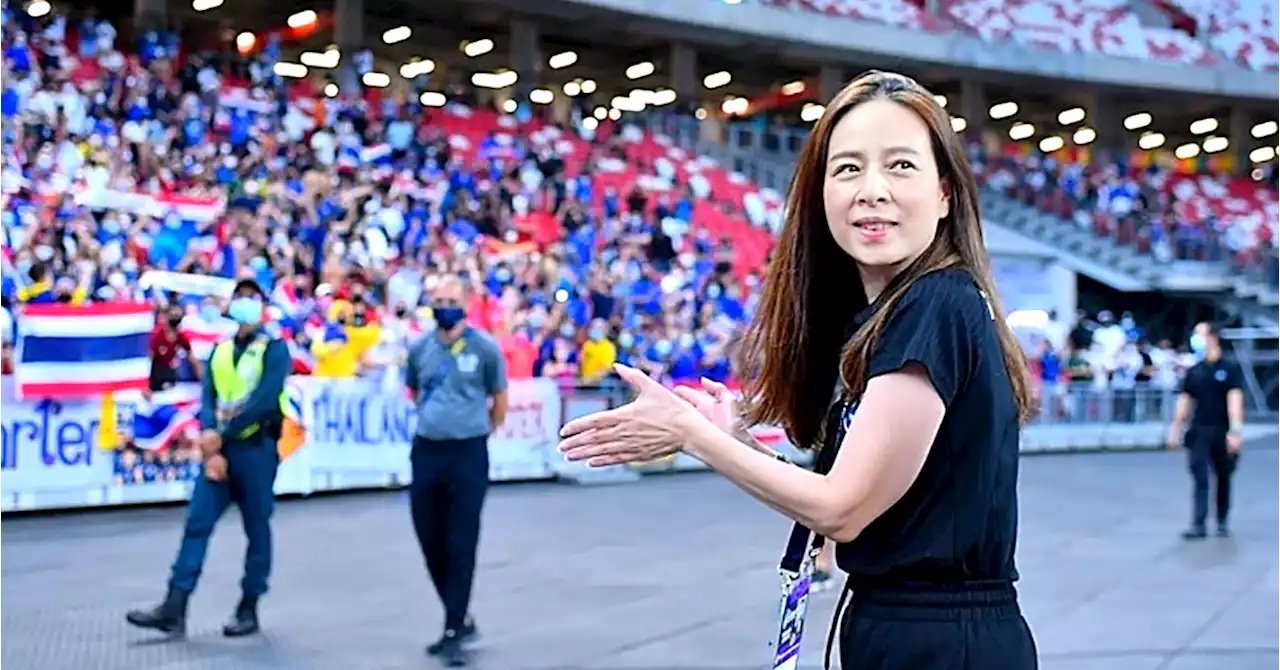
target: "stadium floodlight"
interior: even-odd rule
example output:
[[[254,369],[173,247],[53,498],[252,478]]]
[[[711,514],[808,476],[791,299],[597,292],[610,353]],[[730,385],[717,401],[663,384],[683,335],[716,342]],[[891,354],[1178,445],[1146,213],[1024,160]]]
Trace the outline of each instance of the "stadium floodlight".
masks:
[[[724,4],[731,5],[736,5],[740,4],[743,0],[723,0]]]
[[[1132,131],[1143,128],[1151,124],[1153,120],[1152,114],[1145,112],[1139,112],[1131,115],[1125,118],[1123,122],[1125,128]]]
[[[951,117],[951,126],[954,132],[959,133],[964,132],[967,127],[967,120],[962,117]]]
[[[1034,126],[1028,123],[1016,123],[1009,131],[1009,137],[1015,141],[1019,141],[1027,139],[1033,136],[1036,131]]]
[[[547,89],[538,88],[531,91],[529,95],[529,100],[536,104],[549,104],[554,101],[554,96],[553,92]]]
[[[989,110],[990,117],[997,120],[1007,118],[1016,114],[1019,108],[1016,102],[1008,101],[991,106]]]
[[[514,85],[518,80],[518,75],[515,71],[509,70],[504,70],[496,73],[478,72],[473,74],[471,80],[473,85],[483,88],[500,89]]]
[[[946,108],[948,102],[948,98],[944,95],[934,95],[935,102],[941,107]]]
[[[224,0],[192,0],[192,9],[197,12],[201,12],[213,9],[222,5]]]
[[[430,74],[435,68],[435,64],[433,60],[429,59],[422,59],[408,62],[401,66],[399,71],[402,77],[406,79],[412,79],[420,75]]]
[[[571,81],[563,84],[562,90],[565,95],[569,97],[575,97],[581,93],[581,85],[576,81]]]
[[[630,91],[628,97],[642,105],[652,105],[655,91],[637,88]]]
[[[744,115],[750,110],[750,103],[746,98],[740,97],[728,97],[722,103],[721,108],[722,112],[728,115]]]
[[[1166,139],[1163,134],[1155,132],[1150,132],[1141,136],[1138,141],[1138,145],[1141,149],[1148,150],[1153,150],[1163,145]]]
[[[375,88],[383,88],[389,85],[391,81],[390,76],[385,73],[375,71],[371,71],[365,73],[362,77],[362,83],[367,86]]]
[[[1086,145],[1096,140],[1097,134],[1094,129],[1085,127],[1077,130],[1073,135],[1072,139],[1075,144],[1080,145]]]
[[[1267,121],[1256,125],[1251,129],[1251,133],[1254,138],[1261,138],[1276,134],[1278,129],[1277,123],[1274,121]]]
[[[1047,154],[1062,149],[1065,143],[1061,137],[1055,136],[1049,136],[1041,139],[1038,146],[1039,146],[1040,151]]]
[[[595,92],[597,89],[597,85],[595,81],[591,79],[585,79],[580,84],[582,93],[588,95]]]
[[[820,119],[825,111],[824,105],[813,103],[808,103],[801,109],[800,116],[802,121],[813,123]]]
[[[447,102],[447,98],[443,93],[432,91],[424,91],[420,97],[420,103],[425,106],[432,107],[443,107]]]
[[[1174,152],[1175,157],[1182,160],[1193,158],[1200,154],[1200,147],[1194,143],[1187,143],[1176,148]]]
[[[504,112],[509,113],[513,113],[517,110],[518,106],[517,102],[513,99],[507,98],[503,103],[503,108]]]
[[[1202,135],[1210,133],[1218,129],[1219,123],[1215,118],[1203,118],[1195,121],[1191,123],[1189,128],[1191,133],[1195,135]]]
[[[1201,146],[1206,153],[1216,153],[1224,150],[1228,148],[1229,142],[1226,137],[1214,136],[1206,139]]]
[[[553,69],[560,69],[571,66],[578,61],[578,55],[572,51],[565,51],[554,55],[549,58],[548,63],[549,67]]]
[[[629,97],[623,96],[614,96],[611,101],[611,107],[615,110],[633,112],[639,112],[644,110],[644,103]]]
[[[330,48],[323,52],[313,52],[315,51],[303,52],[299,57],[302,64],[312,68],[331,69],[338,66],[340,59],[340,51],[336,48]]]
[[[677,98],[677,92],[672,89],[666,88],[655,91],[652,95],[649,103],[654,106],[664,106],[675,102]]]
[[[806,83],[798,80],[787,83],[781,87],[780,91],[783,95],[792,96],[802,94],[806,89]]]
[[[326,84],[323,90],[324,95],[329,98],[332,98],[337,96],[339,92],[338,86],[334,83],[330,82],[331,83]]]
[[[297,29],[312,25],[318,20],[318,14],[313,10],[304,10],[290,15],[287,20],[287,24],[290,28]]]
[[[1069,126],[1083,121],[1086,116],[1085,109],[1078,107],[1068,109],[1064,110],[1059,113],[1057,118],[1059,123],[1064,126]]]
[[[238,51],[243,54],[252,50],[256,44],[256,36],[251,32],[245,31],[238,34],[235,41],[236,45]]]
[[[654,63],[647,61],[630,65],[625,71],[625,76],[629,79],[634,80],[643,78],[652,75],[656,69]]]
[[[1250,160],[1255,163],[1267,162],[1276,158],[1276,152],[1271,146],[1264,146],[1253,150],[1249,155]]]
[[[621,115],[621,110],[615,108],[611,108],[608,113],[608,118],[611,120],[616,121],[620,119]]]
[[[593,112],[594,117],[599,120],[604,120],[608,115],[609,110],[602,106],[597,106]]]
[[[494,44],[491,39],[485,38],[480,40],[463,42],[462,51],[466,56],[474,58],[488,53],[493,50]]]
[[[393,44],[404,41],[410,38],[412,34],[412,29],[408,26],[401,26],[386,30],[382,36],[384,43],[389,44]]]
[[[710,89],[716,89],[728,85],[732,80],[732,75],[726,71],[719,71],[705,76],[703,82],[705,88]]]
[[[582,128],[588,131],[593,131],[597,129],[599,122],[596,118],[592,117],[588,117],[582,120]]]
[[[308,70],[303,64],[281,61],[275,64],[273,70],[275,74],[282,77],[295,78],[301,78],[306,77]]]

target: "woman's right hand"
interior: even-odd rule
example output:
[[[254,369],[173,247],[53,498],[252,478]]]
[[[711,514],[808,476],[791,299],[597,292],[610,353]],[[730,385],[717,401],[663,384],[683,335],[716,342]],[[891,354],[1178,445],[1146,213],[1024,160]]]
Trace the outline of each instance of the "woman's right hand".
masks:
[[[742,432],[738,414],[737,402],[732,393],[725,385],[706,378],[701,378],[701,389],[688,386],[680,386],[673,389],[675,394],[691,404],[700,414],[726,433],[737,437]]]

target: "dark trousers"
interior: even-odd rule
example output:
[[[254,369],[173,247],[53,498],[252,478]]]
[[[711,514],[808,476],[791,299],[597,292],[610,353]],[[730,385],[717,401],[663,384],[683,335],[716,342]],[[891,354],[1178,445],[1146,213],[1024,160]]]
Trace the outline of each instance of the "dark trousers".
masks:
[[[1238,455],[1229,453],[1226,444],[1227,426],[1211,427],[1191,426],[1185,437],[1189,468],[1193,481],[1193,526],[1203,527],[1207,520],[1211,469],[1215,480],[1216,518],[1219,524],[1225,524],[1228,517],[1231,495],[1231,478],[1237,463]]]
[[[988,586],[947,588],[935,586],[914,588],[862,589],[848,593],[849,601],[839,628],[840,666],[843,670],[1034,670],[1038,667],[1038,655],[1032,634],[1020,611],[1013,586],[1007,582]]]
[[[188,506],[183,539],[171,572],[170,587],[189,593],[195,590],[206,556],[210,538],[215,526],[231,502],[239,507],[247,540],[247,548],[241,585],[244,596],[260,596],[266,592],[272,557],[272,541],[269,521],[274,509],[273,486],[279,463],[277,449],[273,442],[263,440],[252,443],[232,443],[222,450],[228,464],[228,476],[224,482],[209,481],[202,472],[197,480]]]
[[[412,481],[409,487],[412,520],[431,580],[444,606],[446,629],[460,629],[463,625],[468,611],[474,576],[483,505],[489,482],[489,461],[486,436],[460,440],[438,441],[415,437],[411,451]]]

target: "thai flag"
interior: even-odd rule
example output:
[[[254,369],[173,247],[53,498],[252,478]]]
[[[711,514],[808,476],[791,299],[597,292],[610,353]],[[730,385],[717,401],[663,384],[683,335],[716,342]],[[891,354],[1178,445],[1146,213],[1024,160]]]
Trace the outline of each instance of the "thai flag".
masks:
[[[150,373],[149,339],[155,323],[151,305],[137,303],[106,303],[78,306],[59,304],[25,305],[18,317],[18,338],[15,375],[17,398],[63,398],[97,396],[114,391],[147,389]]]
[[[199,384],[186,384],[154,394],[149,400],[142,400],[134,406],[132,421],[132,442],[137,448],[152,451],[161,451],[167,449],[173,439],[190,429],[200,427],[198,415],[201,399],[201,389]]]

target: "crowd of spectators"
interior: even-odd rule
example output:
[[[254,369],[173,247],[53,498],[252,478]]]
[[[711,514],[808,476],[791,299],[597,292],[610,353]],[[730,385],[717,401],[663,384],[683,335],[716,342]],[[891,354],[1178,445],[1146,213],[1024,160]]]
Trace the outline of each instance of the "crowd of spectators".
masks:
[[[159,317],[152,339],[154,389],[197,377],[211,344],[230,330],[217,290],[233,279],[252,277],[272,295],[269,326],[289,341],[297,372],[332,377],[367,376],[395,386],[409,340],[433,328],[428,298],[433,285],[446,273],[461,274],[470,286],[469,322],[499,338],[512,378],[546,376],[574,385],[599,382],[619,360],[673,382],[707,377],[727,381],[731,344],[754,308],[762,268],[737,256],[741,247],[692,215],[709,188],[657,161],[637,161],[622,147],[640,131],[605,120],[589,131],[452,103],[446,108],[425,108],[415,100],[299,96],[273,73],[274,47],[252,55],[180,53],[173,35],[145,32],[134,46],[121,45],[110,23],[90,17],[74,23],[53,15],[39,19],[4,10],[4,68],[0,107],[6,149],[0,179],[3,194],[5,347],[12,345],[14,307],[22,302],[153,300]],[[974,152],[988,185],[1043,194],[1052,183],[1086,224],[1097,225],[1096,211],[1122,216],[1138,209],[1182,215],[1175,192],[1160,187],[1168,174]],[[1199,255],[1190,230],[1222,227],[1220,220],[1183,218],[1170,233],[1156,222],[1139,231],[1159,254]],[[1127,384],[1123,355],[1146,346],[1134,338],[1091,358],[1089,379]],[[496,119],[503,132],[486,131],[475,147],[459,147],[445,129],[484,113]],[[1275,249],[1274,219],[1252,228],[1240,250]],[[1084,365],[1070,362],[1084,347],[1053,346],[1072,379],[1084,379]],[[640,177],[626,185],[600,178],[627,160]],[[675,187],[656,195],[641,188],[649,177],[672,181]],[[571,157],[560,150],[569,138],[586,148]],[[741,218],[772,227],[749,211]]]
[[[1196,361],[1186,341],[1178,344],[1167,338],[1155,340],[1130,312],[1125,312],[1118,318],[1110,311],[1104,310],[1092,316],[1081,310],[1069,321],[1050,311],[1045,322],[1015,325],[1015,330],[1022,335],[1038,395],[1041,421],[1117,421],[1124,422],[1167,421],[1172,415],[1174,396],[1184,374]]]
[[[504,116],[510,135],[488,134],[473,153],[459,150],[439,128],[445,116],[465,119],[474,111],[458,106],[430,110],[413,101],[294,98],[270,68],[271,50],[255,56],[188,54],[179,62],[168,36],[146,33],[135,53],[123,54],[108,23],[87,18],[71,30],[63,18],[6,13],[4,41],[4,194],[6,343],[12,336],[11,308],[20,302],[152,299],[162,314],[152,338],[156,388],[199,375],[198,361],[228,328],[216,290],[228,280],[251,276],[271,294],[270,326],[290,341],[297,371],[332,377],[385,376],[403,362],[407,340],[432,327],[428,293],[443,273],[462,274],[470,286],[469,322],[498,336],[514,378],[542,375],[573,382],[597,382],[617,359],[671,380],[728,377],[726,350],[752,308],[759,273],[735,272],[733,246],[703,227],[688,228],[691,188],[659,199],[594,183],[595,166],[621,158],[622,127],[607,121],[585,136],[590,151],[571,169],[556,147],[564,129]]]
[[[1074,222],[1082,229],[1150,254],[1159,262],[1200,261],[1230,264],[1231,268],[1274,287],[1280,276],[1277,264],[1277,222],[1280,218],[1280,206],[1277,199],[1277,170],[1274,161],[1257,167],[1251,175],[1184,174],[1165,164],[1134,165],[1126,155],[1107,159],[1071,158],[1063,154],[1022,153],[1016,145],[1004,143],[991,147],[976,143],[971,146],[971,157],[985,187],[1035,206],[1048,213]]]

